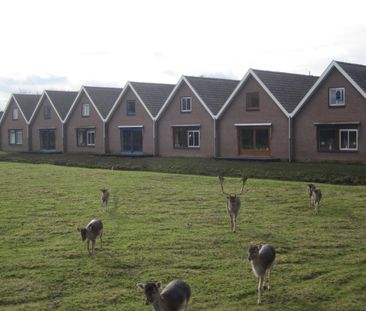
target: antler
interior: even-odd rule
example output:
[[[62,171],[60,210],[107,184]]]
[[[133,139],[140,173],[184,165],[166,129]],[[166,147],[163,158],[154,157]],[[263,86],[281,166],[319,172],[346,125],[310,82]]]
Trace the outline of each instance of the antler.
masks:
[[[225,192],[223,186],[224,181],[224,177],[220,175],[221,176],[218,176],[221,187],[223,194],[227,195],[231,195],[230,194]]]

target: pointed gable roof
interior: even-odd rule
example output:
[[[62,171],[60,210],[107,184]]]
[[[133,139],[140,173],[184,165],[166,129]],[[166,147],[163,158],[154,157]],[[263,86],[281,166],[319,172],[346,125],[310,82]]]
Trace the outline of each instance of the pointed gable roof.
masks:
[[[104,119],[105,119],[113,106],[118,97],[122,91],[122,88],[101,87],[83,86],[83,88],[88,95],[91,100],[102,117]]]
[[[318,77],[309,75],[305,75],[281,72],[266,71],[260,70],[252,70],[258,77],[278,101],[289,114],[293,111],[301,100],[306,94],[314,84],[317,81]]]
[[[285,115],[289,117],[303,97],[316,82],[318,77],[309,75],[305,75],[281,72],[267,71],[261,70],[249,69],[223,106],[218,113],[218,118],[222,115],[227,107],[250,77],[254,78],[266,92]]]
[[[78,93],[79,92],[73,91],[62,91],[50,90],[46,90],[45,92],[52,103],[55,109],[59,115],[62,121],[64,120],[72,105]]]
[[[141,82],[130,82],[130,84],[150,112],[153,117],[157,115],[164,103],[174,88],[175,85],[171,84],[146,83]]]
[[[28,123],[34,111],[41,96],[42,95],[28,94],[13,94],[13,97],[18,105],[27,123]]]
[[[342,62],[336,61],[334,59],[307,93],[300,102],[297,106],[292,113],[292,117],[298,112],[308,99],[315,91],[320,85],[323,81],[326,78],[333,68],[336,68],[355,89],[366,99],[366,66],[362,65]]]
[[[234,90],[240,81],[238,80],[225,79],[213,78],[199,77],[185,76],[186,79],[193,88],[194,88],[213,115],[216,115]]]
[[[348,63],[336,61],[336,62],[350,77],[365,93],[366,91],[366,66],[364,65]]]

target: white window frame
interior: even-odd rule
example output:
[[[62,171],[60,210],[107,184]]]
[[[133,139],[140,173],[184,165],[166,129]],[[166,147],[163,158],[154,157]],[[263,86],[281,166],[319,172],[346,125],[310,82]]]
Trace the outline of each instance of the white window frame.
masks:
[[[188,139],[187,144],[188,148],[200,148],[200,130],[188,130],[187,133],[187,141]],[[193,139],[193,143],[195,140],[195,134],[198,134],[198,145],[190,144],[190,135],[192,134],[194,138]]]
[[[330,90],[329,91],[328,98],[329,96],[328,102],[329,100],[329,105],[330,107],[334,107],[345,106],[345,96],[346,96],[345,92],[345,88],[343,87],[332,87],[328,89]],[[343,96],[342,101],[338,101],[336,100],[333,104],[332,99],[332,93],[336,93],[337,91],[341,91]]]
[[[181,102],[180,109],[181,107],[181,112],[191,112],[192,110],[192,99],[191,97],[185,96],[186,97],[181,97]]]
[[[22,145],[23,135],[23,130],[17,129],[13,129],[9,130],[9,144],[12,145]]]
[[[90,129],[86,131],[86,140],[87,140],[86,142],[87,146],[95,146],[96,134],[96,133],[95,129]],[[92,138],[94,139],[91,139]]]
[[[339,150],[344,151],[358,151],[358,129],[339,129]],[[349,133],[351,132],[355,132],[356,134],[356,147],[354,148],[350,148],[349,145]],[[342,143],[341,139],[342,135],[342,132],[346,132],[347,134],[347,146],[346,148],[342,148],[341,142]]]
[[[90,115],[90,104],[88,103],[83,103],[82,106],[82,117],[89,117]]]
[[[12,113],[12,120],[18,120],[19,118],[19,109],[17,108],[13,108]]]

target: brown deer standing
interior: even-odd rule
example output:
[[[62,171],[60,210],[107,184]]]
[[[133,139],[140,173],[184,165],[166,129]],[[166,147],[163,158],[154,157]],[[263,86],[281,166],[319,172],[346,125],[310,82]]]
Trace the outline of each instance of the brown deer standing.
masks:
[[[267,245],[256,245],[250,244],[248,251],[248,259],[251,263],[252,270],[255,275],[259,280],[258,287],[258,304],[261,304],[261,298],[264,288],[266,275],[268,275],[268,280],[267,289],[271,290],[270,284],[271,278],[271,273],[274,263],[276,255],[275,249],[271,245],[265,244]]]
[[[230,217],[231,223],[232,232],[235,233],[236,231],[236,219],[238,215],[240,208],[241,203],[240,200],[239,196],[245,193],[244,188],[246,182],[248,178],[248,177],[244,176],[241,180],[242,180],[242,188],[240,193],[236,194],[236,193],[232,194],[225,192],[224,189],[223,185],[224,181],[224,177],[223,176],[219,176],[219,180],[223,194],[227,195],[227,210]]]
[[[311,184],[309,184],[307,185],[307,189],[309,196],[309,206],[310,208],[313,207],[316,214],[320,213],[319,212],[319,207],[320,201],[322,197],[322,194],[320,189],[316,189],[315,185]]]
[[[102,192],[101,196],[101,200],[102,206],[103,207],[106,209],[108,208],[109,198],[110,194],[108,190],[106,189],[101,189],[100,191]]]

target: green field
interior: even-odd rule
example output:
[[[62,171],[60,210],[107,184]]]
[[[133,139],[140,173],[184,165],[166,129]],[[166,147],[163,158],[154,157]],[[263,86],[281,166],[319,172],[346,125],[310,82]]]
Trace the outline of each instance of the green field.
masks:
[[[164,285],[174,278],[183,278],[192,287],[191,311],[294,310],[366,310],[366,186],[353,186],[317,184],[323,194],[319,216],[309,209],[304,182],[281,181],[250,178],[247,183],[248,192],[242,197],[242,209],[238,219],[236,234],[231,233],[228,217],[225,210],[225,198],[222,194],[216,177],[64,167],[44,164],[29,164],[0,162],[0,187],[1,191],[0,216],[1,239],[0,248],[0,310],[152,310],[144,304],[144,295],[135,284],[158,279]],[[246,250],[251,241],[273,244],[277,251],[277,259],[272,276],[272,291],[264,293],[262,306],[256,306],[257,282],[246,259]],[[105,228],[103,250],[98,241],[95,257],[89,256],[76,228],[85,225],[94,217],[102,218]],[[105,187],[111,190],[110,210],[106,212],[100,209],[99,189]],[[227,190],[240,190],[239,178],[226,178]]]

